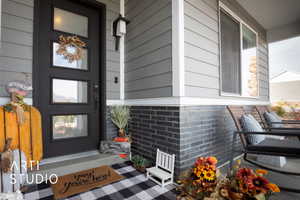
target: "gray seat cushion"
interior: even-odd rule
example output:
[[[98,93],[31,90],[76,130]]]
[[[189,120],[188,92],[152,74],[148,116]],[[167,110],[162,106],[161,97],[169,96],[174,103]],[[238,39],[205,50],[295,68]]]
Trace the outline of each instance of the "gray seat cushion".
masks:
[[[264,118],[265,118],[269,126],[273,128],[282,128],[283,126],[284,125],[279,123],[282,123],[282,119],[274,112],[265,112],[264,114]]]
[[[253,151],[269,153],[276,153],[280,154],[283,153],[293,155],[298,155],[300,158],[300,142],[296,140],[281,140],[270,138],[266,138],[266,139],[257,144],[253,145],[248,145],[247,148],[248,151]]]
[[[241,123],[243,130],[243,131],[248,132],[264,132],[263,128],[261,126],[257,120],[251,115],[250,114],[246,114],[241,117]],[[246,141],[250,144],[257,144],[261,142],[265,139],[265,136],[263,135],[247,135],[247,137],[246,137],[248,141]]]

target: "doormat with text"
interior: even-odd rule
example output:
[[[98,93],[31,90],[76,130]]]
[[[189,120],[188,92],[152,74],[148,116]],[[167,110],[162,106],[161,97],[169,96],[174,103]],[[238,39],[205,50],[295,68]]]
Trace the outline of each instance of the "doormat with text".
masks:
[[[124,177],[115,172],[113,169],[108,166],[102,166],[100,167],[82,171],[75,173],[59,177],[57,183],[51,185],[54,195],[55,199],[59,199],[64,198],[80,193],[85,192],[97,187],[101,187],[108,184],[118,181],[123,179]]]

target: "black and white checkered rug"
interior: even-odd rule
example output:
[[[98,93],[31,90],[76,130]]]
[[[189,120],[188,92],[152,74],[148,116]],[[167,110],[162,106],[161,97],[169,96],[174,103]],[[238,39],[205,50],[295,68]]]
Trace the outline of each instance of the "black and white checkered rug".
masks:
[[[158,185],[150,180],[146,179],[145,175],[137,171],[131,166],[127,163],[123,163],[110,166],[125,177],[124,179],[118,182],[104,186],[100,188],[96,188],[87,192],[75,195],[66,199],[71,200],[124,200],[153,200],[151,199],[160,200],[172,200],[176,199],[175,189],[173,185],[170,185],[163,188]],[[28,190],[28,192],[23,196],[27,200],[37,200],[35,199],[47,200],[54,199],[51,187],[46,184],[40,184],[33,187]]]

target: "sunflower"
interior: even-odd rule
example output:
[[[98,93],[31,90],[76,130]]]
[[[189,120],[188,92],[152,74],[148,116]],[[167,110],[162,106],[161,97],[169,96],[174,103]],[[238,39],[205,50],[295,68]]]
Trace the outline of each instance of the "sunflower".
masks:
[[[254,190],[258,192],[256,193],[264,192],[262,193],[266,193],[269,189],[268,186],[269,182],[266,178],[259,176],[258,176],[254,178],[253,177],[252,182],[254,186]]]
[[[215,171],[210,170],[208,171],[203,171],[203,176],[205,180],[210,181],[214,181],[216,177],[216,175]]]

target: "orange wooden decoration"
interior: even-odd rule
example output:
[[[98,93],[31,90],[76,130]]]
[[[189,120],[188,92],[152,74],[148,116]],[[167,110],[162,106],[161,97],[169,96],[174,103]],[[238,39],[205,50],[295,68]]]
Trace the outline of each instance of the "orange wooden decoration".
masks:
[[[12,150],[19,149],[25,153],[27,160],[27,166],[30,167],[30,161],[33,161],[35,165],[36,162],[41,160],[43,155],[43,149],[41,120],[41,116],[39,111],[35,108],[31,106],[29,111],[25,111],[26,120],[24,124],[19,125],[17,121],[17,117],[15,112],[9,112],[5,111],[4,107],[2,105],[0,108],[0,151],[1,153],[4,149],[5,140],[8,138],[12,138],[11,148]]]

